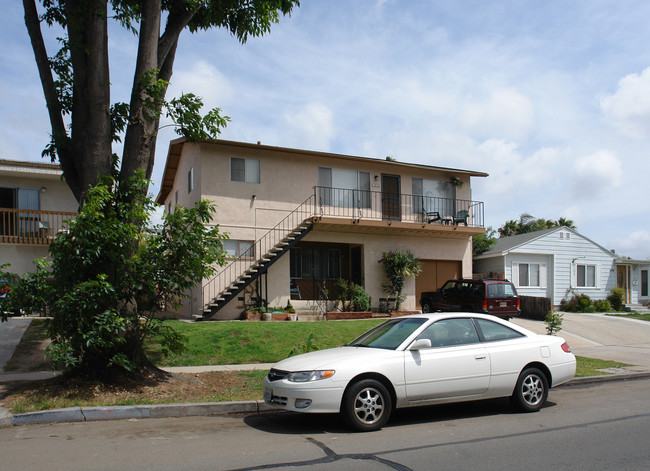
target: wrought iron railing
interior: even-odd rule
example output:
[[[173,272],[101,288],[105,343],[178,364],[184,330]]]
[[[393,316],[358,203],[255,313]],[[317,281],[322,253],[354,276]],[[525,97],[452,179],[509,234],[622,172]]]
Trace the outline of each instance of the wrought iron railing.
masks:
[[[0,208],[0,243],[9,243],[41,245],[51,243],[59,232],[68,230],[68,225],[65,223],[76,218],[77,213],[73,212],[48,211]]]
[[[472,227],[484,227],[484,207],[482,202],[458,199],[405,194],[399,194],[325,187],[315,187],[314,193],[317,203],[318,215],[330,217],[345,217],[361,220],[379,220],[421,223],[460,224]]]
[[[256,269],[269,261],[267,257],[308,219],[315,216],[351,218],[359,220],[381,220],[411,222],[422,224],[465,224],[471,227],[483,227],[483,203],[474,201],[413,195],[397,194],[323,187],[314,187],[314,193],[251,246],[228,264],[214,277],[204,284],[202,294],[204,307],[210,304],[220,295],[242,281],[252,269]]]

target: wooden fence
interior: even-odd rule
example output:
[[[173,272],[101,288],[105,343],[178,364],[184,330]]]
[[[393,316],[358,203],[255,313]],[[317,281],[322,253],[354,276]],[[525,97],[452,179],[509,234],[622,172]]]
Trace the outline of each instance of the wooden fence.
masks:
[[[520,297],[521,317],[529,319],[540,320],[544,320],[548,312],[552,310],[552,304],[550,298],[543,297],[521,296]]]

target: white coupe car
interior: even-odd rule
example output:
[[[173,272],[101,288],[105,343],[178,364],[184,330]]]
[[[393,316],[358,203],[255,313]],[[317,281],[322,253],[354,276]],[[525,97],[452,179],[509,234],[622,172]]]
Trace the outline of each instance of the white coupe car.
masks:
[[[546,401],[549,389],[573,378],[577,362],[567,343],[559,337],[536,334],[516,325],[489,315],[466,313],[436,313],[407,316],[391,319],[364,334],[346,346],[303,354],[283,360],[273,366],[264,382],[264,400],[270,405],[292,411],[312,413],[340,413],[355,430],[370,431],[378,429],[386,423],[393,409],[416,406],[502,397],[509,397],[520,410],[532,412],[539,410]]]

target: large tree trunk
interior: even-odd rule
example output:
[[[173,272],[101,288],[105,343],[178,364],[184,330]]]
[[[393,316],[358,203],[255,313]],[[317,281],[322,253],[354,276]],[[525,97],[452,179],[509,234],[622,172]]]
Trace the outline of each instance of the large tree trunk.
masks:
[[[71,151],[76,162],[79,179],[80,194],[76,195],[79,201],[83,201],[89,188],[97,182],[99,177],[110,173],[112,164],[112,135],[110,113],[110,84],[107,23],[107,2],[99,0],[68,0],[65,4],[67,17],[73,20],[68,22],[68,31],[70,46],[70,56],[74,74],[73,95],[73,103],[71,115]]]

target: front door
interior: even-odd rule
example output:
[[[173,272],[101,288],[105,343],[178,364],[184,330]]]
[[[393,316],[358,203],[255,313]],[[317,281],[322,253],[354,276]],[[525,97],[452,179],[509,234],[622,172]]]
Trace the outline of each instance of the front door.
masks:
[[[625,294],[624,297],[624,303],[629,303],[628,277],[627,276],[628,267],[625,265],[617,265],[617,287],[623,289]]]
[[[392,175],[382,174],[382,214],[383,220],[388,220],[401,221],[400,191],[400,177],[397,175]]]

